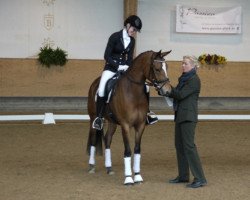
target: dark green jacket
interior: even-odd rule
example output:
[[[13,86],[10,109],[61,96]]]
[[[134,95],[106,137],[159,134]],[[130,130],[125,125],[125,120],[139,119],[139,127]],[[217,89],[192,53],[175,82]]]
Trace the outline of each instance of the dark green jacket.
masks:
[[[174,98],[177,102],[177,110],[175,113],[175,121],[176,123],[180,123],[186,121],[198,122],[198,99],[201,85],[200,80],[197,74],[195,74],[195,75],[191,77],[179,91],[175,88],[173,88],[170,94],[170,97]]]

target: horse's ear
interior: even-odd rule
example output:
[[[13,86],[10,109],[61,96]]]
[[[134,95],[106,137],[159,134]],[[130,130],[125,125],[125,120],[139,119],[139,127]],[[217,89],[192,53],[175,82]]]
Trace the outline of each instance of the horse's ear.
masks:
[[[155,56],[161,56],[162,53],[160,52],[163,50],[161,50],[155,54],[157,55]]]
[[[172,50],[169,51],[165,52],[163,52],[161,53],[161,57],[164,57],[169,54]],[[160,52],[161,52],[161,51],[160,50]]]

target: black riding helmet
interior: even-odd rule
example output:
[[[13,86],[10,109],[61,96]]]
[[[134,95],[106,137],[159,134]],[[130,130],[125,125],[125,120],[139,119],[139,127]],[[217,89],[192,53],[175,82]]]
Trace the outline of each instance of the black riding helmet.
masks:
[[[134,27],[140,32],[140,31],[142,27],[142,22],[140,18],[139,17],[135,15],[132,15],[128,17],[124,22],[124,26],[125,26],[129,23],[130,25]]]

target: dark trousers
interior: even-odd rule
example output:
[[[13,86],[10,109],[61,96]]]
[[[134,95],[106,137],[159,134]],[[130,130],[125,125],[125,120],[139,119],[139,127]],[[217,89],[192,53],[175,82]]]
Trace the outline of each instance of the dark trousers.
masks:
[[[181,123],[176,123],[175,126],[175,144],[177,155],[179,177],[184,180],[189,179],[189,168],[194,177],[194,180],[206,180],[204,174],[199,157],[196,146],[194,142],[195,131],[196,123],[194,122],[183,122]]]

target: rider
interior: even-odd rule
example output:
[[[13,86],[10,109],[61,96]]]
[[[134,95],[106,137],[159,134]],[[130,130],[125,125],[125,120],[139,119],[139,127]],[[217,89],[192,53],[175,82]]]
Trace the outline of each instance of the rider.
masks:
[[[92,127],[100,131],[103,127],[103,116],[105,104],[105,99],[104,95],[105,87],[107,81],[114,76],[117,71],[126,71],[132,63],[133,59],[133,55],[135,44],[135,38],[136,32],[140,32],[142,26],[142,22],[140,18],[135,15],[130,15],[124,22],[124,28],[118,32],[113,33],[110,37],[108,41],[104,55],[104,58],[106,62],[105,65],[104,70],[101,77],[98,90],[97,101],[97,108],[96,106],[97,116],[93,122]],[[147,118],[147,124],[151,124],[155,123],[159,120],[152,111],[148,111]],[[150,87],[146,86],[146,95],[149,103],[149,88]]]

